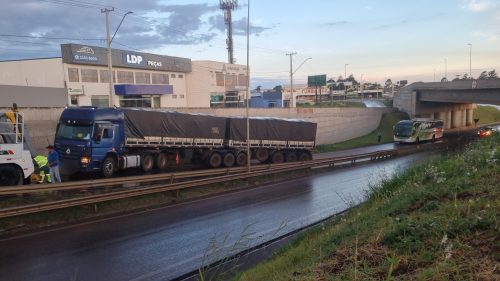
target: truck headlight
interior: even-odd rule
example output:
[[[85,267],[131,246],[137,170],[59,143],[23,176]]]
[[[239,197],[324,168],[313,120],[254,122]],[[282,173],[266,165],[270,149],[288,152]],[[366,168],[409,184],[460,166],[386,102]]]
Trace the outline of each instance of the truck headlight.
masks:
[[[90,160],[88,156],[85,156],[81,157],[81,164],[87,165],[88,163],[89,165]]]

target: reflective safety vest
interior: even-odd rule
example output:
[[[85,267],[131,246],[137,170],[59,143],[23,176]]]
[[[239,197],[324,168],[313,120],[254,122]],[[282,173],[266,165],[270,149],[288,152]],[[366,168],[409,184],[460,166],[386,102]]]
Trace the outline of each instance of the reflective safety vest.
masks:
[[[37,163],[39,167],[43,167],[43,166],[47,165],[48,161],[47,157],[42,155],[39,155],[34,158],[34,159],[36,163]]]

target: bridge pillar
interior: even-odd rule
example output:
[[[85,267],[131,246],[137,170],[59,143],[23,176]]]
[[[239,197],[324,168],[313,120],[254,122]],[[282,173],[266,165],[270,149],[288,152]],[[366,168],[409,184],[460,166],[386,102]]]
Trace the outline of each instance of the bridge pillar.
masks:
[[[466,112],[466,124],[467,126],[471,126],[474,125],[473,122],[473,109],[467,109]]]
[[[433,119],[438,119],[442,120],[444,124],[443,125],[444,129],[446,125],[447,112],[437,112],[439,113],[435,113],[435,118]]]
[[[463,110],[454,110],[453,112],[452,110],[451,128],[458,128],[463,127],[464,123],[462,117],[463,119]]]
[[[452,112],[450,111],[448,111],[443,114],[445,114],[444,123],[444,129],[449,129],[451,128]]]

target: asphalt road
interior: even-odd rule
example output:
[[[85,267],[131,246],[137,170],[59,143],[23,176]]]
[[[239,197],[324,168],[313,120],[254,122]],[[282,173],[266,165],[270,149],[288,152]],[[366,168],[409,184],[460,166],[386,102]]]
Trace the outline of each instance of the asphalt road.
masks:
[[[168,280],[197,269],[201,264],[214,262],[224,256],[258,244],[333,215],[360,201],[371,183],[375,183],[381,179],[426,157],[423,153],[395,159],[342,169],[301,179],[264,186],[252,189],[138,213],[36,233],[9,239],[0,240],[0,280],[14,281],[19,280],[94,280]]]

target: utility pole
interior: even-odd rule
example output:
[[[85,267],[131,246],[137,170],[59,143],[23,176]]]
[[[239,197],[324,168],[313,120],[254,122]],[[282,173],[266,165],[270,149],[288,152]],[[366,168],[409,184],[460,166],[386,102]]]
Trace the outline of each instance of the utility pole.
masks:
[[[225,11],[224,12],[224,18],[228,29],[227,32],[227,36],[226,43],[227,41],[228,59],[228,63],[233,64],[234,62],[233,49],[232,28],[232,10],[235,10],[238,6],[238,1],[236,0],[220,0],[220,9]]]
[[[250,139],[250,129],[249,112],[250,90],[250,81],[249,58],[249,49],[250,27],[250,0],[248,0],[247,15],[247,55],[247,80],[246,103],[246,130],[247,140],[246,138],[247,145],[246,149],[247,153],[247,172],[250,173],[251,171],[251,162]]]
[[[470,62],[469,60],[470,69],[469,74],[469,78],[472,79],[472,70],[471,63],[472,59],[471,61],[471,56],[472,44],[470,43],[468,43],[469,47],[470,55],[469,53]]]
[[[295,107],[295,103],[293,87],[293,72],[292,59],[293,55],[294,55],[298,54],[296,52],[293,52],[285,54],[290,57],[290,93],[290,107]]]
[[[111,48],[110,44],[111,44],[109,28],[109,12],[115,11],[113,7],[110,9],[107,8],[101,9],[101,13],[105,13],[106,17],[106,29],[107,53],[107,57],[109,76],[109,105],[107,106],[111,107],[114,105],[113,98],[114,100],[113,89],[113,80],[112,63]]]

